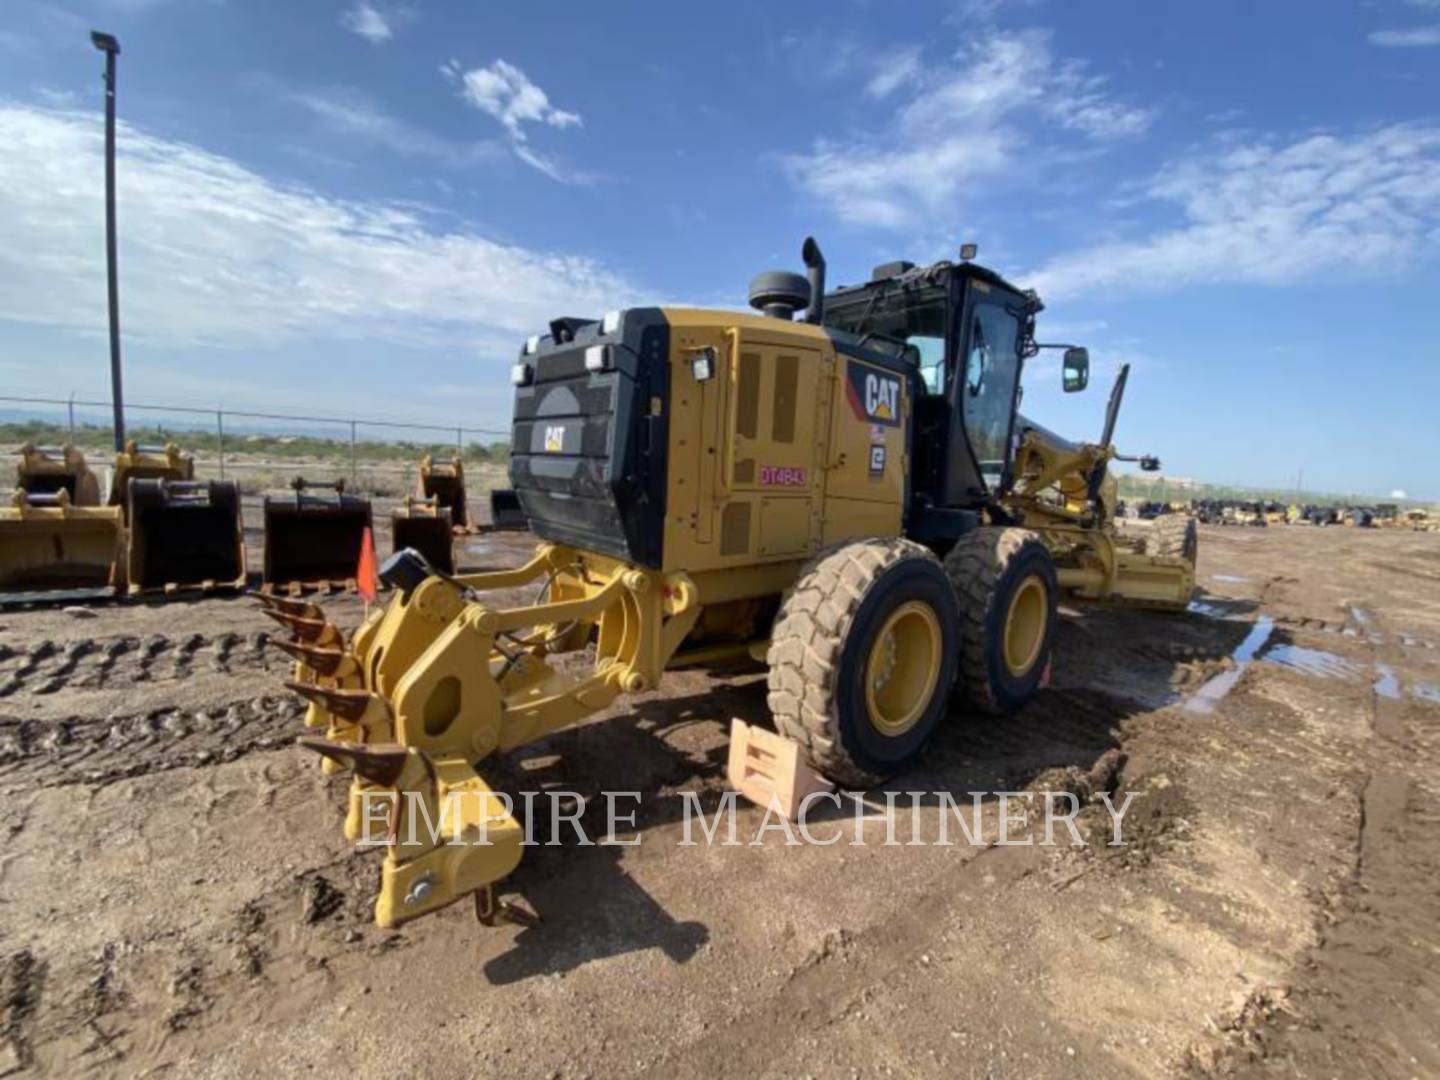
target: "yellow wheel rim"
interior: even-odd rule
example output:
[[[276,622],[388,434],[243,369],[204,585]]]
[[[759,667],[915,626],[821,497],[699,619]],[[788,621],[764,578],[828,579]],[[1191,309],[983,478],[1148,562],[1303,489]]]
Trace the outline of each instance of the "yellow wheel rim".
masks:
[[[901,735],[915,726],[932,700],[940,675],[942,634],[938,618],[932,608],[922,601],[912,600],[899,606],[890,614],[872,644],[864,675],[867,706],[872,727],[887,738]]]
[[[1015,676],[1024,675],[1033,667],[1041,651],[1046,635],[1049,613],[1045,586],[1038,576],[1032,575],[1023,581],[1013,595],[1006,618],[1003,638],[1005,662],[1010,673]]]

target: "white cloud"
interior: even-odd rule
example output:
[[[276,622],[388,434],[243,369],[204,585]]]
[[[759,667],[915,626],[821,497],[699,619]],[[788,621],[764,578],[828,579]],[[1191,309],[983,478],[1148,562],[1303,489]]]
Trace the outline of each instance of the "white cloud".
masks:
[[[442,231],[416,209],[380,202],[339,199],[265,178],[233,160],[122,125],[118,140],[122,324],[128,337],[168,346],[262,347],[325,339],[480,348],[508,356],[518,340],[559,313],[599,312],[633,302],[637,292],[624,277],[585,257],[528,250],[464,231]],[[0,320],[99,332],[105,325],[104,285],[101,127],[91,115],[0,105],[0,236]]]
[[[1185,223],[1136,240],[1104,243],[1055,258],[1027,280],[1045,296],[1062,298],[1101,289],[1158,290],[1199,283],[1283,285],[1334,273],[1379,272],[1392,269],[1440,244],[1440,127],[1397,125],[1350,137],[1322,133],[1287,143],[1264,141],[1200,151],[1162,170],[1142,189],[1144,198],[1180,208]]]
[[[873,98],[884,98],[903,86],[916,82],[921,74],[921,49],[917,46],[899,48],[888,54],[884,54],[873,62],[874,73],[866,85],[866,93]]]
[[[343,26],[374,44],[384,43],[393,37],[393,29],[387,17],[375,7],[363,0],[343,13],[341,20]]]
[[[502,59],[498,59],[487,67],[473,69],[460,75],[463,96],[467,102],[497,119],[518,142],[526,141],[522,124],[536,122],[559,128],[581,125],[580,115],[553,106],[544,90],[530,80],[522,70]]]
[[[452,59],[440,67],[441,75],[460,84],[462,100],[498,120],[510,137],[512,148],[519,159],[559,183],[589,184],[593,179],[589,174],[565,171],[550,157],[531,148],[523,125],[536,123],[559,129],[581,126],[583,122],[580,115],[552,105],[546,92],[532,81],[520,68],[500,58],[488,66],[464,71],[458,61]]]
[[[1027,116],[1058,139],[1067,133],[1097,142],[1136,136],[1147,130],[1154,112],[1118,101],[1107,92],[1105,77],[1091,74],[1082,62],[1054,58],[1046,32],[985,32],[961,49],[952,63],[925,69],[916,52],[913,65],[896,67],[903,77],[867,87],[871,96],[889,96],[904,85],[913,88],[898,104],[884,134],[862,134],[846,139],[818,139],[808,153],[784,155],[781,163],[793,184],[824,202],[838,217],[851,223],[893,227],[913,226],[955,208],[958,197],[978,179],[1016,171],[1021,150],[1032,141],[1020,124]]]
[[[1427,47],[1440,46],[1440,23],[1403,29],[1386,29],[1371,32],[1368,36],[1369,43],[1383,47]]]

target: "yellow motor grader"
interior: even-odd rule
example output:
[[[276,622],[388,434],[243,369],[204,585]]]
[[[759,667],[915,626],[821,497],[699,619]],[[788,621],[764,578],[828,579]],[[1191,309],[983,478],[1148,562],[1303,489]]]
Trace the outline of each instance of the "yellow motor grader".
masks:
[[[313,603],[270,597],[266,609],[293,634],[279,645],[297,661],[290,687],[308,700],[306,746],[324,756],[326,768],[353,770],[346,836],[387,843],[375,919],[391,927],[473,894],[482,922],[522,917],[495,897],[495,885],[519,864],[523,835],[506,796],[484,782],[476,766],[601,711],[620,695],[655,688],[668,668],[753,657],[768,665],[768,702],[776,727],[820,773],[845,786],[867,787],[911,764],[954,706],[1003,715],[1021,708],[1042,685],[1049,668],[1059,594],[1175,605],[1187,600],[1195,552],[1138,555],[1114,536],[1110,433],[1094,446],[1073,446],[1017,416],[1022,367],[1041,347],[1034,338],[1040,299],[972,261],[877,266],[868,283],[826,292],[819,246],[805,241],[806,275],[765,272],[749,288],[755,314],[683,308],[633,308],[596,319],[556,318],[517,358],[510,481],[539,547],[520,568],[452,576],[401,550],[381,567],[393,596],[348,638]],[[1088,380],[1088,354],[1071,346],[1065,352],[1065,389],[1081,390]]]

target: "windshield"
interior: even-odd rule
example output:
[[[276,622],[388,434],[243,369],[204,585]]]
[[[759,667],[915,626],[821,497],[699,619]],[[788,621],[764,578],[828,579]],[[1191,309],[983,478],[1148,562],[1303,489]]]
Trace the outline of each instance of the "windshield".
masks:
[[[873,335],[869,343],[878,348],[892,347],[918,366],[929,394],[943,393],[946,320],[948,301],[946,287],[934,285],[905,287],[891,283],[881,283],[846,296],[842,299],[827,298],[824,320],[825,326],[862,336]]]

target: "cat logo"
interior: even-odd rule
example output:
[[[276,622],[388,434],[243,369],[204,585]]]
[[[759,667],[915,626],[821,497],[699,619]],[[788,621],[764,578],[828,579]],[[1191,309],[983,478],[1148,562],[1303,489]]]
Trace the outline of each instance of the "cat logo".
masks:
[[[847,396],[858,418],[875,424],[892,427],[899,425],[901,385],[900,376],[852,360],[847,363]]]
[[[563,451],[565,429],[564,425],[546,426],[544,437],[544,450],[549,453],[558,453]]]

